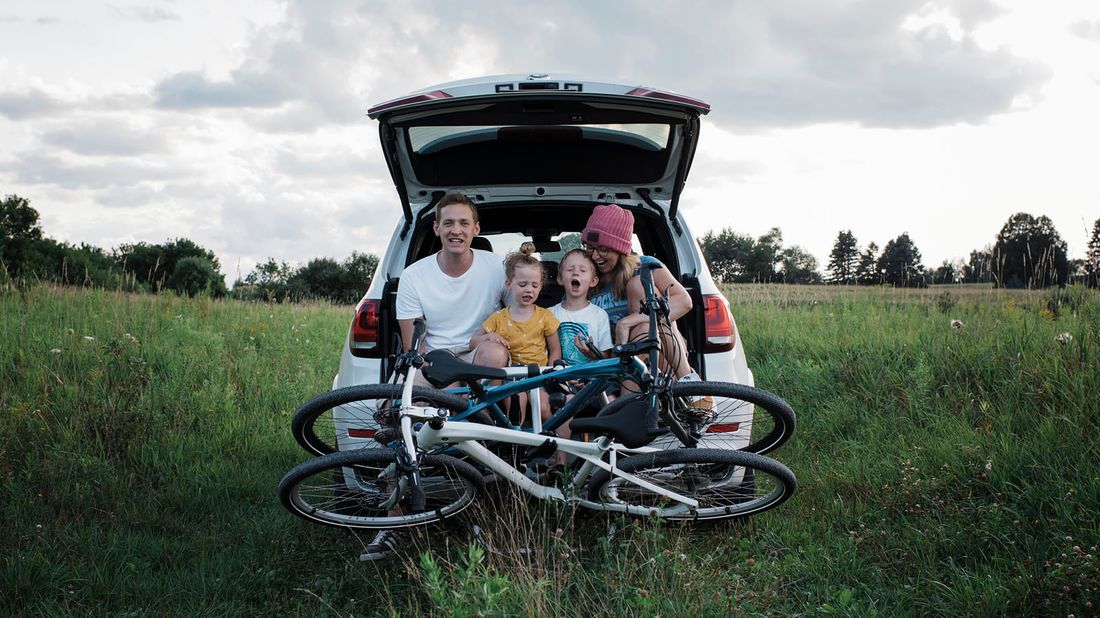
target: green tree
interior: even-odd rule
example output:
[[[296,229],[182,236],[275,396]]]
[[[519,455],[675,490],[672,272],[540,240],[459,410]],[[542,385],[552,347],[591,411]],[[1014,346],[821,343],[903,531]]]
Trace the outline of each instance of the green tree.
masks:
[[[723,228],[718,234],[708,231],[700,241],[700,248],[710,268],[712,275],[721,282],[742,282],[746,280],[746,265],[754,249],[754,243],[751,237],[740,234],[728,228]]]
[[[779,275],[783,282],[803,284],[820,283],[821,277],[817,270],[817,259],[800,246],[796,245],[782,249],[780,256],[781,265]]]
[[[850,229],[839,233],[832,249],[827,267],[828,277],[828,283],[846,285],[856,283],[858,269],[860,261],[860,256],[856,239]]]
[[[983,249],[971,251],[967,262],[963,267],[963,281],[967,283],[990,283],[993,279],[993,258],[991,246]]]
[[[993,250],[994,272],[998,286],[1013,288],[1039,288],[1054,285],[1062,286],[1066,283],[1069,269],[1066,244],[1060,237],[1051,220],[1045,216],[1035,217],[1026,213],[1016,213],[1010,217],[998,234]]]
[[[959,279],[955,265],[948,260],[944,260],[932,273],[932,282],[936,284],[950,284],[957,283]]]
[[[856,271],[856,278],[858,283],[862,285],[876,285],[882,283],[882,273],[879,271],[878,264],[879,259],[878,254],[879,249],[876,243],[870,242],[867,246],[864,251],[860,253],[859,262]]]
[[[39,223],[39,212],[31,207],[28,199],[13,194],[5,197],[0,204],[0,261],[12,276],[20,275],[35,243],[42,239],[43,233]]]
[[[151,290],[156,291],[165,286],[169,277],[173,275],[180,260],[190,257],[202,258],[210,262],[215,270],[220,270],[220,262],[214,253],[185,238],[179,238],[160,244],[151,244],[143,242],[121,245],[115,252],[116,259],[125,270],[131,273]]]
[[[925,283],[924,269],[919,251],[906,232],[888,242],[877,262],[877,267],[882,275],[883,282],[896,287],[923,287]]]
[[[192,296],[205,292],[215,297],[225,296],[226,290],[224,279],[214,263],[207,257],[189,256],[179,259],[176,263],[172,274],[167,280],[166,286],[181,294]]]
[[[287,280],[291,295],[300,290],[304,296],[334,300],[344,300],[348,286],[348,272],[340,263],[331,258],[315,258],[302,267],[294,271]]]
[[[359,300],[370,286],[379,263],[378,255],[353,252],[343,264],[348,273],[347,286],[342,297],[334,300],[339,300],[345,302],[355,302]],[[576,235],[576,246],[580,247],[579,235]]]
[[[1084,267],[1086,279],[1086,284],[1090,287],[1100,287],[1100,218],[1094,224],[1088,244]]]

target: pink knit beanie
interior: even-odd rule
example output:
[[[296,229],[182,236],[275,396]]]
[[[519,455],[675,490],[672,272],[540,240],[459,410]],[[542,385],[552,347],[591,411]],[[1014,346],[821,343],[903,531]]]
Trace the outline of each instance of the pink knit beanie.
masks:
[[[632,213],[614,204],[602,204],[595,207],[581,235],[581,241],[591,246],[603,246],[614,250],[622,254],[630,254],[634,220]]]

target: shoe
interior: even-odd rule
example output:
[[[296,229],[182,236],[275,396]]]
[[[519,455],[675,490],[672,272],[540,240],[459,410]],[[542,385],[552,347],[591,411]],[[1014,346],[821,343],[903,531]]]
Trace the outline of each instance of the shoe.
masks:
[[[398,538],[396,533],[392,530],[380,530],[370,543],[365,546],[360,556],[360,561],[370,561],[387,559],[395,555],[398,543]]]

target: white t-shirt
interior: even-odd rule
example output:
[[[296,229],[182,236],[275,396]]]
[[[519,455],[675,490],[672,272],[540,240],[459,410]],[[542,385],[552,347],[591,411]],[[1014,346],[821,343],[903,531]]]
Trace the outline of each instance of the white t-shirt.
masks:
[[[399,283],[396,306],[397,320],[412,319],[423,316],[426,322],[425,346],[427,350],[446,349],[467,349],[470,339],[489,315],[501,307],[504,288],[504,271],[501,259],[491,252],[473,249],[474,258],[469,270],[457,277],[450,277],[442,271],[437,262],[437,254],[433,254],[410,265],[403,271]]]
[[[582,341],[589,337],[594,341],[596,348],[600,351],[605,351],[613,347],[610,329],[608,313],[603,309],[590,303],[583,309],[572,311],[565,309],[560,303],[549,309],[560,322],[558,332],[562,350],[562,359],[569,365],[585,362],[591,360],[578,350],[573,339],[579,336]]]

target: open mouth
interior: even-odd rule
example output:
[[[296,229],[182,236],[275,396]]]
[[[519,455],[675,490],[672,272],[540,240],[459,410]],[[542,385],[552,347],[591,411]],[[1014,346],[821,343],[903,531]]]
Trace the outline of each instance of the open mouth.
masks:
[[[570,289],[575,292],[580,291],[581,287],[581,281],[577,278],[571,278],[569,284]]]

